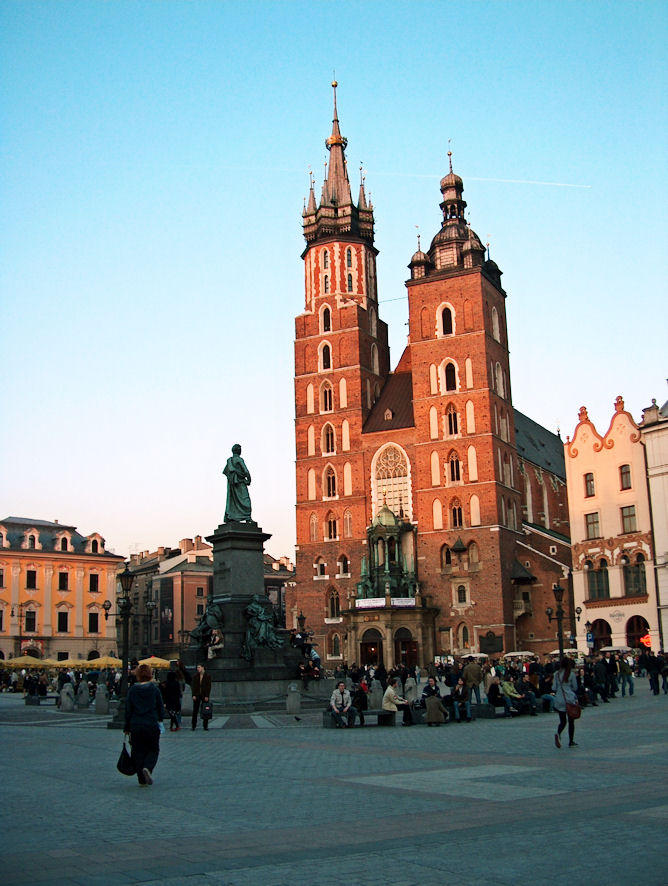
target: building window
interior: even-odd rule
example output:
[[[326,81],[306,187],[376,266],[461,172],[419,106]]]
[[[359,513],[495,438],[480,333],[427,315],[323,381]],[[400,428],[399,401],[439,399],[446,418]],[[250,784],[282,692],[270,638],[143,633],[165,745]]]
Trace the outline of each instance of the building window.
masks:
[[[353,279],[352,274],[349,273],[347,276],[347,290],[349,293],[353,292]]]
[[[59,591],[67,591],[69,588],[69,572],[59,572],[58,587]]]
[[[99,545],[97,540],[93,540],[91,544],[91,552],[94,554],[98,554],[99,550]]]
[[[96,612],[89,612],[88,617],[88,633],[95,634],[99,633],[99,614]]]
[[[34,535],[30,535],[28,539],[28,548],[31,549],[35,549],[36,547],[36,539]]]
[[[340,601],[338,592],[332,591],[329,596],[329,604],[328,609],[330,618],[336,618],[340,617]]]
[[[204,605],[203,603],[200,603],[196,604],[196,612],[197,616],[202,616],[204,613]]]
[[[445,387],[446,391],[456,391],[456,370],[454,364],[450,362],[446,365],[445,370]]]
[[[475,564],[479,563],[479,550],[478,546],[475,542],[471,542],[469,546],[468,551],[469,564]]]
[[[319,557],[314,564],[316,577],[322,578],[326,576],[326,563],[323,559]]]
[[[350,562],[345,554],[341,556],[339,567],[341,575],[350,575]]]
[[[334,469],[330,466],[328,466],[325,472],[325,480],[326,498],[336,498],[336,475]]]
[[[622,533],[629,533],[637,531],[636,518],[636,513],[635,506],[627,506],[621,508]]]
[[[585,494],[586,497],[591,497],[595,495],[595,490],[594,475],[592,472],[584,474]]]
[[[347,268],[352,268],[352,252],[350,248],[347,248],[346,253],[346,264]]]
[[[644,556],[641,554],[636,555],[636,562],[632,565],[628,557],[624,556],[622,559],[622,565],[624,589],[625,596],[641,596],[646,594],[646,581]]]
[[[196,590],[196,597],[204,598],[204,588],[202,587],[197,587]]]
[[[451,482],[459,482],[461,478],[461,474],[460,463],[457,453],[452,453],[449,458],[449,476]]]
[[[318,520],[316,514],[312,513],[309,520],[309,540],[312,542],[318,541],[317,540]]]
[[[337,529],[337,521],[336,516],[330,513],[327,518],[326,524],[327,528],[327,540],[336,540],[338,536]]]
[[[57,614],[57,633],[68,633],[68,628],[69,614],[67,610],[60,610]]]
[[[328,270],[329,266],[329,255],[327,250],[323,250],[323,268]]]
[[[459,585],[457,589],[457,600],[459,604],[465,604],[467,601],[467,593],[465,585]]]
[[[89,576],[89,593],[97,593],[99,590],[99,575],[95,573],[91,573]]]
[[[620,467],[620,488],[623,490],[631,489],[631,470],[629,464],[625,464]]]
[[[450,404],[447,409],[446,414],[448,434],[450,436],[456,436],[458,433],[458,416],[456,411],[454,405]]]
[[[352,538],[352,515],[350,510],[346,510],[344,513],[343,523],[344,525],[344,537],[348,538]]]
[[[445,307],[442,312],[442,327],[443,335],[453,335],[453,328],[452,313],[450,307]]]
[[[463,626],[461,630],[461,644],[463,648],[469,646],[469,631],[467,627]]]
[[[4,609],[0,609],[0,632],[4,632]]]
[[[26,571],[26,589],[33,590],[37,589],[37,574],[36,570],[30,569]]]
[[[67,538],[63,537],[61,540],[60,545],[60,550],[64,552],[68,551],[68,543]]]
[[[500,329],[498,313],[496,307],[492,307],[491,315],[492,321],[492,330],[493,338],[498,342],[500,342]]]
[[[463,525],[463,517],[461,505],[457,502],[454,502],[451,508],[452,528],[461,528]]]
[[[36,614],[37,614],[35,610],[27,610],[25,613],[25,633],[35,633],[37,630],[37,623]]]
[[[327,370],[331,369],[331,350],[329,345],[325,344],[322,348],[321,354],[322,368],[323,370]]]
[[[4,570],[2,569],[0,569],[0,588],[4,587]]]
[[[396,515],[402,514],[407,520],[412,520],[412,502],[408,462],[404,452],[395,445],[389,444],[380,449],[375,457],[375,464],[372,464],[372,476],[375,481],[373,488],[374,499],[373,504],[375,516],[385,503],[390,510]]]
[[[594,539],[600,537],[599,516],[598,512],[585,514],[585,531],[587,539]]]
[[[341,651],[340,638],[338,634],[335,634],[332,639],[332,656],[341,656]]]
[[[324,279],[324,293],[327,294],[329,293],[329,276],[325,274]]]
[[[330,384],[326,383],[321,390],[321,412],[331,412],[333,409],[333,392]]]
[[[598,568],[594,568],[591,561],[585,561],[585,567],[587,570],[587,578],[589,599],[593,600],[600,599],[609,599],[610,595],[609,590],[609,579],[606,560],[602,558],[599,563]]]
[[[322,331],[327,332],[331,331],[331,313],[329,307],[324,307],[322,314]]]
[[[331,424],[327,423],[323,429],[322,447],[323,451],[323,455],[335,453],[335,440],[334,429]]]
[[[450,548],[446,545],[443,545],[440,551],[441,569],[444,570],[452,565],[452,556]]]

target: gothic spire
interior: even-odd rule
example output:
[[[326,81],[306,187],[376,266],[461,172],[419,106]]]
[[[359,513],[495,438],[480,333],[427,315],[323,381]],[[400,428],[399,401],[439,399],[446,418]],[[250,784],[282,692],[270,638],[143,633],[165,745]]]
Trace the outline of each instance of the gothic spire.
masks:
[[[331,204],[339,206],[352,204],[350,186],[347,173],[345,157],[345,150],[348,140],[341,135],[339,125],[336,95],[337,81],[333,80],[332,84],[334,95],[333,103],[334,107],[332,126],[332,133],[325,143],[330,154],[329,169],[327,180],[328,197]]]

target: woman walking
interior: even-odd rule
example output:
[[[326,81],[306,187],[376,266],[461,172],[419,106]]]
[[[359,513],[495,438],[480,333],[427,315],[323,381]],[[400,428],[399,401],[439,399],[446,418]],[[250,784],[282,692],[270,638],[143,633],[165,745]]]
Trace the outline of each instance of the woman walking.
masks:
[[[180,727],[181,703],[182,692],[176,671],[170,670],[167,674],[166,684],[164,688],[164,700],[165,706],[170,717],[170,731],[178,731]]]
[[[139,784],[145,786],[153,784],[152,772],[158,761],[160,728],[165,712],[161,694],[156,684],[152,682],[152,672],[149,665],[143,663],[137,667],[136,674],[137,682],[130,687],[126,699],[124,732],[130,736],[131,750],[131,758],[134,764]]]
[[[569,747],[578,747],[574,739],[574,718],[567,714],[567,704],[578,704],[577,695],[577,683],[576,676],[573,672],[574,661],[565,655],[560,662],[560,670],[553,677],[554,709],[559,714],[559,727],[554,737],[554,741],[557,748],[561,748],[561,735],[568,722]]]

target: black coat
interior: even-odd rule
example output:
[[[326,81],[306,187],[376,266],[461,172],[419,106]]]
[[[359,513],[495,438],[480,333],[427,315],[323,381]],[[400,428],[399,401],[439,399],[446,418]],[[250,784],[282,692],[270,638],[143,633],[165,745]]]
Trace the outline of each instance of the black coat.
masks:
[[[161,693],[155,683],[151,682],[134,683],[128,691],[125,708],[125,720],[124,731],[129,732],[144,729],[158,728],[158,723],[162,721],[165,715],[165,711]]]

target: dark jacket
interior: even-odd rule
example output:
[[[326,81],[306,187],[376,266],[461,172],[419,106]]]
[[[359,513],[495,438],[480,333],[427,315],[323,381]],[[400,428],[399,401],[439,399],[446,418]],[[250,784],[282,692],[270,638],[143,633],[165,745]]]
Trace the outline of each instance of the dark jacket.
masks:
[[[125,720],[124,731],[129,732],[142,729],[158,728],[158,723],[162,721],[165,715],[164,707],[161,694],[156,684],[152,682],[134,683],[128,691],[125,707]]]
[[[201,678],[199,671],[193,676],[191,686],[193,698],[199,697],[202,698],[209,698],[211,690],[211,675],[205,672]]]
[[[446,710],[439,697],[434,695],[426,698],[426,719],[427,723],[441,723],[445,722],[445,718]]]
[[[438,685],[432,686],[428,682],[422,693],[422,699],[425,700],[430,697],[440,697],[440,690]]]
[[[487,694],[489,703],[495,707],[504,705],[503,696],[501,692],[501,688],[499,684],[493,682],[490,686]]]

